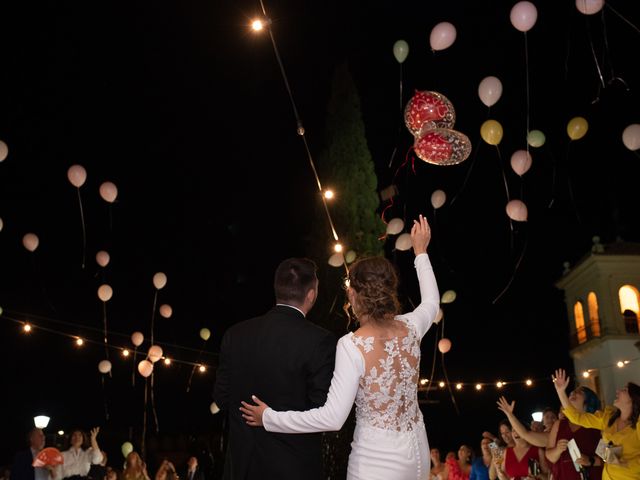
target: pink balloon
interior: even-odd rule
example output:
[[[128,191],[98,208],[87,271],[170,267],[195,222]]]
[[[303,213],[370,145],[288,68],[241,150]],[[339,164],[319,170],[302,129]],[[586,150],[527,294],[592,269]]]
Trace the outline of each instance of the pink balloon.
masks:
[[[507,215],[513,220],[522,222],[527,221],[528,215],[528,211],[525,203],[520,200],[515,199],[508,202],[506,209]]]
[[[437,209],[441,207],[445,204],[446,200],[446,195],[444,191],[438,189],[433,192],[431,196],[431,203],[434,209]]]
[[[33,252],[38,248],[39,244],[39,239],[37,235],[33,233],[28,233],[23,236],[22,242],[24,247],[28,250],[28,251]]]
[[[96,261],[98,265],[102,267],[106,267],[108,264],[110,260],[110,256],[108,252],[104,251],[98,251],[96,255]]]
[[[153,282],[154,286],[157,290],[161,290],[166,285],[167,281],[167,275],[162,272],[157,272],[153,277]]]
[[[163,351],[161,347],[157,345],[154,345],[149,348],[148,355],[149,360],[154,363],[161,359],[163,354]]]
[[[515,173],[521,176],[525,174],[530,168],[532,164],[532,158],[530,154],[525,150],[517,150],[511,157],[511,166]]]
[[[510,13],[510,19],[513,26],[518,30],[522,32],[526,32],[532,28],[535,24],[537,19],[537,10],[534,4],[528,1],[520,1],[513,6]]]
[[[448,22],[441,22],[434,26],[430,35],[430,46],[434,51],[443,50],[451,46],[455,41],[457,32],[455,26]]]
[[[99,287],[98,292],[98,296],[101,301],[105,302],[109,301],[112,297],[113,296],[113,292],[112,287],[111,288],[108,284],[104,284]]]
[[[594,14],[598,12],[603,8],[604,4],[604,0],[576,0],[576,7],[581,13],[586,15],[590,15]]]
[[[500,98],[502,94],[503,87],[501,81],[497,77],[493,76],[488,76],[483,79],[480,83],[478,89],[478,94],[483,104],[484,104],[488,107],[490,107],[496,103]]]
[[[0,162],[4,161],[7,157],[9,152],[7,144],[4,141],[0,140]]]
[[[68,169],[67,176],[71,184],[78,188],[82,186],[85,182],[87,177],[87,173],[84,167],[76,164],[77,165],[73,165]]]
[[[116,200],[118,192],[117,188],[115,184],[111,182],[105,182],[100,185],[99,190],[100,195],[106,202],[112,203]]]
[[[451,341],[447,338],[443,338],[439,340],[438,344],[438,348],[441,353],[445,353],[449,352],[452,346],[452,345]]]

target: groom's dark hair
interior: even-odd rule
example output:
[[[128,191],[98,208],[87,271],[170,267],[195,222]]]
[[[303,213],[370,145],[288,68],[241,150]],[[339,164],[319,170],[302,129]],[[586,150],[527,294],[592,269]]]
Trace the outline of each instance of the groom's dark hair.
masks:
[[[312,260],[305,258],[290,258],[281,262],[275,271],[274,286],[275,295],[277,303],[294,303],[298,305],[302,304],[308,291],[316,287],[317,275],[316,277],[317,266]]]

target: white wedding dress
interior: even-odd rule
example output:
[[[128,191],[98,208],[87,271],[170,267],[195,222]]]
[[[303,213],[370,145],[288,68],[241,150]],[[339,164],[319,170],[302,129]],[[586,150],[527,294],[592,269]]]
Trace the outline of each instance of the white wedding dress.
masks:
[[[420,480],[429,478],[430,454],[422,413],[419,408],[417,393],[421,352],[420,341],[431,325],[439,310],[439,293],[428,255],[420,254],[415,259],[421,294],[421,303],[413,312],[394,317],[405,331],[405,335],[390,338],[362,337],[349,333],[338,341],[333,377],[325,406],[302,412],[291,411],[278,412],[268,408],[263,413],[264,428],[269,432],[302,433],[339,430],[347,419],[355,399],[356,407],[356,425],[348,467],[347,480]]]

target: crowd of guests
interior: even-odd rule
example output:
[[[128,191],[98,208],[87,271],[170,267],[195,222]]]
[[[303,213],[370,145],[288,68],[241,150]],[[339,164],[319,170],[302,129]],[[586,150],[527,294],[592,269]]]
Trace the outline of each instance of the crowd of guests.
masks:
[[[556,370],[553,380],[561,405],[559,412],[551,408],[544,409],[542,422],[522,423],[515,414],[515,403],[501,396],[497,402],[498,407],[507,417],[498,424],[498,433],[484,432],[480,441],[478,457],[470,446],[462,445],[457,452],[448,452],[443,462],[439,449],[431,448],[431,480],[640,480],[640,386],[630,382],[625,387],[618,390],[613,405],[602,407],[597,394],[585,386],[578,386],[567,394],[568,378],[563,370]]]
[[[69,437],[69,448],[62,451],[63,463],[58,465],[47,465],[40,467],[33,467],[34,461],[38,455],[45,447],[45,436],[41,428],[34,428],[28,433],[29,448],[18,452],[10,469],[3,471],[3,480],[189,480],[205,480],[205,476],[199,467],[197,456],[190,456],[180,474],[170,459],[163,459],[155,472],[149,472],[145,463],[138,452],[132,451],[126,455],[123,462],[119,465],[115,462],[108,462],[106,452],[100,449],[97,439],[100,428],[96,427],[90,431],[88,437],[82,429],[73,430]]]

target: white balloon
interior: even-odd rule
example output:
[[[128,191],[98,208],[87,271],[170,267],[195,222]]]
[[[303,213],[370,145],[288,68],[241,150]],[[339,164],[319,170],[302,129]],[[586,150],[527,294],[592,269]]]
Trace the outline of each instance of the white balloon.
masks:
[[[100,195],[106,202],[112,203],[117,199],[118,190],[115,184],[111,182],[105,182],[100,185],[99,190]]]
[[[4,161],[7,158],[8,154],[8,147],[6,143],[4,141],[0,140],[0,162]]]
[[[172,315],[172,308],[169,304],[164,304],[160,306],[159,312],[162,317],[166,318],[170,318]]]
[[[87,173],[84,167],[76,164],[71,166],[68,170],[67,175],[68,179],[72,185],[78,188],[82,186],[85,182],[87,177]]]
[[[513,220],[522,222],[527,221],[528,215],[528,211],[525,203],[520,200],[515,199],[508,202],[506,206],[506,211],[509,218]]]
[[[450,350],[452,345],[450,340],[447,338],[443,338],[439,340],[438,345],[438,350],[442,353],[446,353]]]
[[[386,233],[390,235],[395,235],[401,233],[404,228],[404,221],[400,218],[394,218],[389,221],[389,222],[386,229]]]
[[[441,303],[445,304],[449,304],[454,302],[457,296],[456,292],[453,290],[449,290],[445,292],[444,293],[441,298]]]
[[[214,415],[220,412],[220,409],[215,401],[211,403],[210,408],[210,413]]]
[[[346,262],[350,264],[351,263],[352,263],[356,260],[357,256],[356,252],[352,250],[350,250],[346,253],[345,258]]]
[[[433,50],[443,50],[451,46],[455,41],[457,34],[455,26],[449,22],[441,22],[434,26],[430,34],[430,45]]]
[[[154,363],[161,359],[163,354],[163,351],[161,347],[157,345],[152,345],[149,349],[148,353],[148,357],[150,361]]]
[[[401,251],[405,251],[409,250],[412,246],[412,242],[411,235],[408,233],[403,233],[397,237],[395,244],[396,249]]]
[[[502,94],[503,87],[501,81],[497,77],[493,76],[486,76],[480,83],[478,89],[478,94],[483,104],[489,107],[493,106],[500,98]]]
[[[102,267],[106,267],[108,264],[110,260],[110,256],[108,252],[106,251],[98,251],[96,255],[96,261],[98,265]]]
[[[103,360],[99,362],[98,366],[98,370],[103,374],[107,374],[111,371],[112,367],[112,363],[108,360]]]
[[[101,301],[105,302],[109,301],[112,297],[113,295],[113,291],[112,287],[107,284],[102,284],[98,289],[98,296]]]
[[[344,261],[344,255],[340,252],[336,252],[329,257],[328,262],[329,265],[335,267],[339,267],[343,265]]]
[[[441,207],[445,204],[446,200],[446,195],[444,191],[439,189],[433,192],[431,196],[431,203],[434,209],[437,209]]]
[[[146,378],[150,376],[153,371],[153,365],[150,361],[146,360],[143,360],[139,362],[138,366],[138,370],[141,375]]]
[[[131,335],[131,340],[133,345],[137,347],[139,347],[144,341],[144,336],[141,332],[137,331]]]
[[[437,324],[443,319],[444,315],[442,308],[441,307],[438,311],[434,320],[434,323]]]
[[[153,277],[153,283],[155,288],[159,290],[165,287],[167,283],[167,275],[162,272],[157,272]]]
[[[622,135],[622,139],[625,147],[632,151],[640,149],[640,124],[631,124],[625,128]]]
[[[524,175],[530,168],[532,164],[532,158],[529,152],[525,150],[516,150],[511,157],[510,163],[512,168],[516,174],[520,176]]]
[[[28,251],[33,252],[38,248],[39,244],[39,239],[37,235],[33,233],[28,233],[23,236],[22,242],[24,247],[28,250]]]
[[[603,8],[604,4],[604,0],[576,0],[576,7],[580,12],[586,15],[590,15],[594,14],[598,12]]]
[[[534,4],[525,0],[517,3],[512,7],[510,14],[510,19],[513,26],[518,30],[522,32],[526,32],[534,26],[537,20],[537,9]]]

